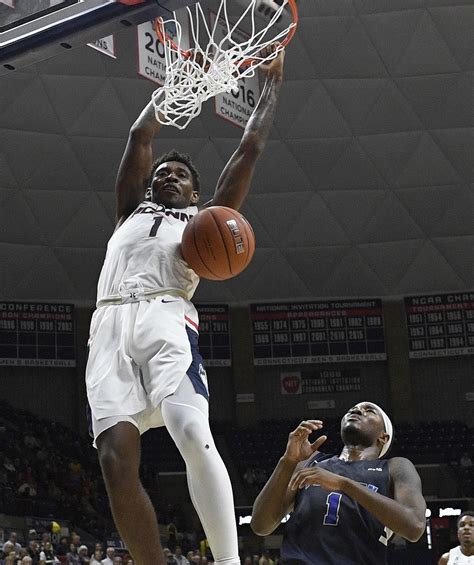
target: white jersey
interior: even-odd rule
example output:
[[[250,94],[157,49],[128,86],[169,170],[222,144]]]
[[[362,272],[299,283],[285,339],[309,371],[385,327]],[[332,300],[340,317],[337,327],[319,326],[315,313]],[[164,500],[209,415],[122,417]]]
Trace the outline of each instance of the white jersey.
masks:
[[[166,207],[149,201],[143,201],[127,219],[116,230],[108,242],[106,257],[98,282],[97,302],[104,299],[118,298],[126,296],[130,290],[141,289],[147,291],[177,291],[189,300],[193,295],[200,279],[183,259],[180,252],[182,234],[190,218],[198,212],[196,205],[180,209]]]
[[[449,557],[447,565],[474,565],[474,556],[467,556],[462,553],[459,545],[449,551]]]

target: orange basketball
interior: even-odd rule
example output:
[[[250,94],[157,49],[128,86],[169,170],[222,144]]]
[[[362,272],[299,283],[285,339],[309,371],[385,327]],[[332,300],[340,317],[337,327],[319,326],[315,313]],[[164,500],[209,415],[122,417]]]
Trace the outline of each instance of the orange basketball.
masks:
[[[189,265],[200,277],[212,280],[226,280],[239,274],[247,267],[253,256],[255,249],[255,238],[253,230],[248,221],[237,211],[227,207],[219,206],[213,206],[202,210],[191,219],[183,232],[181,248],[183,257]]]

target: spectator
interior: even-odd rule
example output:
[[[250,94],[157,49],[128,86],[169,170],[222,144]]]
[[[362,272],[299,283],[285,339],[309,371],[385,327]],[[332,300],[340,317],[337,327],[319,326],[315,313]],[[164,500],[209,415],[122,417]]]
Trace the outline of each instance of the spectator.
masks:
[[[60,538],[58,546],[56,548],[56,555],[59,556],[66,556],[69,551],[69,546],[67,537],[64,536]]]
[[[32,565],[33,563],[33,559],[29,556],[25,556],[24,558],[23,556],[22,562],[21,560],[22,565]],[[5,561],[5,565],[8,565],[7,561],[6,563]]]
[[[67,563],[71,565],[79,565],[81,564],[80,557],[78,554],[77,548],[75,544],[71,543],[70,544],[70,548],[68,553],[67,554]]]
[[[40,557],[38,544],[35,540],[31,540],[28,542],[28,546],[27,553],[28,551],[28,556],[32,558],[32,561],[33,565],[39,565]]]
[[[75,545],[77,549],[81,544],[81,540],[80,535],[75,532],[72,532],[71,537],[71,543]]]
[[[40,561],[44,562],[45,565],[50,565],[55,563],[59,563],[59,561],[57,560],[52,547],[51,541],[45,541],[44,544],[42,551],[40,551],[40,558],[39,556]]]
[[[189,565],[189,562],[187,558],[183,555],[181,546],[177,545],[175,548],[174,555],[175,559],[178,564],[179,565]]]
[[[115,556],[115,549],[109,546],[106,550],[106,555],[105,559],[102,560],[102,565],[113,565],[113,560]]]
[[[5,553],[5,548],[6,544],[10,542],[14,546],[14,550],[16,554],[19,554],[21,547],[17,540],[17,533],[13,531],[11,531],[8,539],[3,545],[3,550]]]
[[[4,543],[3,548],[3,552],[4,556],[7,556],[13,553],[14,554],[16,555],[15,547],[13,543],[10,541],[8,541]]]
[[[177,562],[174,556],[171,551],[168,547],[164,547],[163,549],[163,553],[165,558],[165,562],[168,564],[177,565]]]
[[[51,543],[51,534],[48,532],[43,532],[41,536],[41,542],[40,549],[44,549],[45,546],[47,542]]]
[[[116,565],[122,565],[123,563],[122,557],[120,555],[116,555],[113,560],[113,564]]]
[[[79,560],[80,559],[79,563],[88,565],[90,564],[90,560],[88,548],[86,545],[81,545],[78,549]]]
[[[102,562],[103,552],[101,549],[96,549],[93,554],[90,561],[90,565],[101,565]]]

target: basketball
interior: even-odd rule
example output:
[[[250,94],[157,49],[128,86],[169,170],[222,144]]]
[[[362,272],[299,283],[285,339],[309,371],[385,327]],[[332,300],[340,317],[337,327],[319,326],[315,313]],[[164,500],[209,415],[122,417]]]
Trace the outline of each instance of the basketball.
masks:
[[[253,230],[248,221],[237,211],[227,207],[219,206],[214,206],[202,210],[191,219],[183,232],[181,248],[184,259],[199,277],[211,280],[226,280],[239,274],[247,267],[253,256],[255,249],[255,238]]]

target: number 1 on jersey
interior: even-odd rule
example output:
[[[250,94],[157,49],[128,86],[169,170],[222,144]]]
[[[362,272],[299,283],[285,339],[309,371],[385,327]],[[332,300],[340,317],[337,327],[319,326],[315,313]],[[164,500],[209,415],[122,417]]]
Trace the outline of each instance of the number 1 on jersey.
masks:
[[[162,221],[163,220],[163,216],[156,216],[154,220],[154,223],[150,231],[149,236],[150,237],[155,237]]]
[[[339,514],[340,502],[342,497],[342,493],[332,492],[327,496],[326,504],[327,506],[327,511],[324,517],[323,522],[324,525],[338,526]]]

